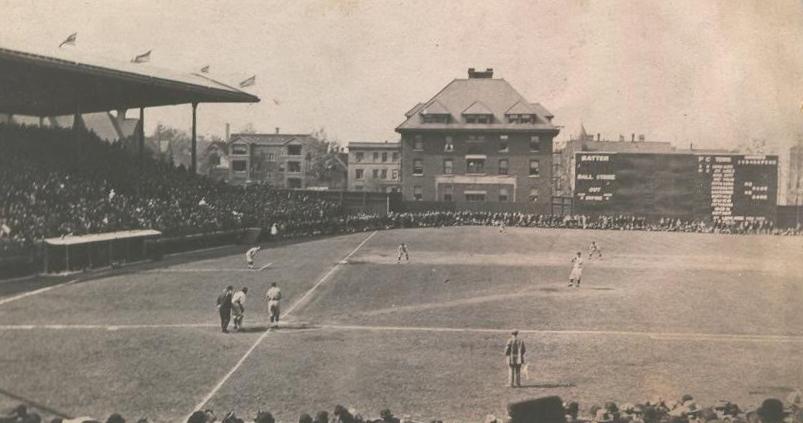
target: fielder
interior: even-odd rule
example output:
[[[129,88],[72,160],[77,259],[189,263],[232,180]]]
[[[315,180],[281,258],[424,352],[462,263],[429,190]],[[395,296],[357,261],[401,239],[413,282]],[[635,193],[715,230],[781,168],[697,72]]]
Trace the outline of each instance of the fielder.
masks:
[[[261,250],[261,246],[257,246],[248,250],[245,254],[247,264],[249,269],[254,269],[254,258],[257,253]]]
[[[398,248],[397,264],[401,262],[402,257],[404,257],[407,262],[409,262],[409,256],[407,247],[405,243],[401,243]]]
[[[589,247],[589,252],[588,256],[589,260],[591,260],[595,254],[600,259],[602,259],[602,255],[601,250],[597,245],[595,241],[592,241]]]
[[[569,282],[568,286],[570,287],[574,286],[579,288],[581,280],[584,262],[582,257],[582,253],[578,251],[576,257],[572,258],[572,269],[569,278]]]
[[[266,298],[268,306],[268,310],[270,317],[270,323],[272,328],[277,328],[279,324],[280,313],[280,309],[279,302],[281,299],[281,290],[277,286],[275,282],[273,282],[268,290],[266,294]]]

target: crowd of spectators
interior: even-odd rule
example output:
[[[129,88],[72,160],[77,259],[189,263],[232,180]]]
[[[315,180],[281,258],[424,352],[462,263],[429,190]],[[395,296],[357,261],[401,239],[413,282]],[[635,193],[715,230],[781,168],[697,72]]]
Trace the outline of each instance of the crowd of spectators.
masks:
[[[566,423],[803,423],[803,411],[800,391],[792,391],[784,401],[774,398],[769,398],[763,401],[760,406],[750,409],[744,409],[734,403],[723,400],[709,406],[700,406],[691,395],[684,395],[678,400],[655,399],[641,403],[623,403],[607,402],[602,405],[593,405],[582,411],[577,401],[563,402],[563,411]],[[417,423],[408,416],[397,417],[388,409],[381,410],[377,418],[367,418],[355,410],[337,404],[331,414],[326,411],[320,411],[313,416],[305,413],[298,418],[298,423]],[[185,422],[190,423],[276,423],[274,416],[268,411],[258,411],[253,419],[243,419],[231,411],[219,418],[212,409],[195,411]],[[0,423],[39,423],[43,420],[39,415],[28,410],[26,406],[20,405],[5,417],[0,417]],[[53,418],[50,423],[101,423],[103,421],[85,417],[71,419]],[[489,414],[482,423],[518,423],[517,417],[498,418]],[[121,415],[114,413],[106,419],[105,423],[127,423]],[[138,423],[148,423],[146,417],[131,421]],[[438,419],[431,419],[428,423],[443,423]]]
[[[301,191],[276,190],[264,185],[237,187],[192,174],[183,168],[147,156],[141,161],[119,143],[109,144],[82,129],[42,128],[0,124],[0,225],[0,257],[27,250],[42,238],[145,228],[160,230],[166,237],[256,227],[270,230],[275,224],[279,237],[297,237],[374,229],[409,227],[432,227],[466,225],[500,225],[530,227],[752,234],[798,235],[801,228],[777,229],[771,221],[736,222],[691,220],[674,218],[650,219],[632,216],[567,216],[471,211],[436,211],[382,215],[349,215],[340,203]]]
[[[119,144],[109,144],[83,130],[29,127],[0,124],[0,200],[0,256],[29,247],[42,238],[130,229],[149,228],[158,230],[167,236],[255,227],[270,228],[276,221],[291,227],[297,220],[306,222],[342,215],[342,210],[338,203],[324,200],[300,192],[275,190],[264,186],[235,187],[193,174],[180,167],[147,157],[141,161]]]

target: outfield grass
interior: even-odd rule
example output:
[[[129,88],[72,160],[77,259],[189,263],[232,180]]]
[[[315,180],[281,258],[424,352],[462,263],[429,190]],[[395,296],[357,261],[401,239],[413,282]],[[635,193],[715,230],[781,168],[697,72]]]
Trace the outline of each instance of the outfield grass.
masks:
[[[257,266],[273,263],[262,271],[245,272],[242,254],[171,261],[69,285],[0,305],[0,390],[0,407],[12,405],[21,397],[69,414],[103,417],[116,411],[133,418],[145,415],[158,422],[178,422],[211,391],[211,408],[252,413],[258,408],[269,409],[285,423],[341,402],[373,417],[383,407],[424,420],[437,417],[449,421],[478,421],[487,413],[503,414],[506,401],[553,394],[580,400],[584,407],[607,400],[636,401],[659,395],[673,398],[689,392],[704,403],[726,398],[747,406],[803,386],[803,281],[803,240],[783,237],[510,228],[503,234],[490,227],[397,230],[378,232],[350,257],[347,264],[337,264],[371,235],[364,233],[268,248],[257,259]],[[214,298],[227,283],[251,288],[245,333],[224,335],[216,326]],[[504,341],[513,327],[522,330],[532,364],[526,389],[505,389]],[[284,310],[308,294],[286,319],[295,329],[282,329],[264,336],[265,318],[261,298],[271,281],[278,282],[285,295]],[[585,249],[592,239],[603,248],[604,259],[588,261],[580,290],[565,286],[573,253]],[[395,248],[400,241],[409,244],[412,262],[396,264]],[[256,346],[219,390],[212,391],[258,340]]]

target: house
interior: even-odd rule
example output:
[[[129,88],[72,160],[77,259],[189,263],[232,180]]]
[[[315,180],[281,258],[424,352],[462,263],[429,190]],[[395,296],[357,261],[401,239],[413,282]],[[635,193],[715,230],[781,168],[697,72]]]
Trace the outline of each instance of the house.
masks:
[[[466,79],[454,79],[430,99],[415,106],[405,114],[406,120],[395,129],[401,136],[401,157],[402,193],[405,200],[460,202],[486,202],[517,203],[528,206],[532,210],[548,211],[551,195],[552,151],[553,138],[559,133],[559,128],[552,123],[553,115],[541,105],[527,100],[504,79],[493,78],[493,69],[478,71],[471,67]]]
[[[348,147],[348,189],[354,191],[396,192],[400,191],[400,142],[349,142]]]
[[[322,142],[309,134],[289,134],[279,133],[278,127],[276,133],[271,134],[247,133],[236,133],[231,135],[228,145],[229,161],[229,173],[228,182],[237,185],[243,185],[251,183],[266,183],[275,187],[299,189],[306,188],[312,184],[316,178],[313,167],[321,155],[326,154],[326,145]]]

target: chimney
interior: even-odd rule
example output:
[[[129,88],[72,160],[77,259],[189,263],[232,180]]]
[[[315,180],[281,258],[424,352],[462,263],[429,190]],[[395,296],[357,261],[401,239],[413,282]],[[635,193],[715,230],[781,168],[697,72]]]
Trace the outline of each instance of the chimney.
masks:
[[[632,133],[631,136],[631,142],[635,142],[635,133]]]
[[[275,127],[275,134],[279,134],[280,133],[280,129],[279,127]]]
[[[619,142],[624,142],[625,140],[625,139],[624,135],[620,134],[619,135]]]
[[[225,142],[229,142],[230,136],[230,123],[227,122],[225,125]]]
[[[601,140],[601,134],[599,133],[597,133],[597,142],[600,142]]]
[[[473,68],[468,68],[468,75],[469,79],[489,79],[493,77],[493,68],[488,68],[484,71],[478,71]]]
[[[638,138],[639,142],[645,142],[646,139],[644,134],[639,134],[639,137]]]

